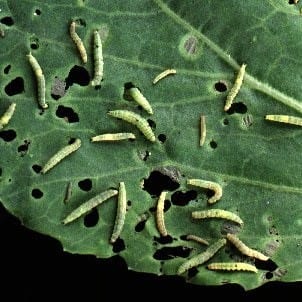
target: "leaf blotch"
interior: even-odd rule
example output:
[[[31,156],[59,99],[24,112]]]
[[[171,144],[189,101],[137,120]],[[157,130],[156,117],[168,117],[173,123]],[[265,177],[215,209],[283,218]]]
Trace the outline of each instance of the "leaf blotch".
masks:
[[[32,190],[31,194],[33,198],[38,199],[42,198],[44,194],[43,193],[40,189],[36,188]]]
[[[24,81],[22,77],[18,77],[14,79],[5,86],[5,91],[8,96],[12,96],[18,94],[20,94],[24,92]]]
[[[201,42],[197,37],[190,33],[185,35],[181,38],[178,49],[181,55],[185,58],[189,60],[195,60],[201,56],[203,48]]]
[[[97,208],[93,208],[89,213],[85,215],[84,220],[84,226],[88,228],[93,227],[97,224],[99,220],[99,216]]]
[[[15,131],[11,129],[7,130],[4,130],[0,132],[0,139],[1,137],[4,141],[9,142],[13,141],[16,138],[17,134],[16,136],[16,131]]]
[[[197,192],[194,190],[190,190],[185,192],[179,191],[174,192],[171,196],[171,201],[173,205],[182,206],[186,206],[191,200],[195,200],[197,197]]]
[[[185,246],[176,246],[174,247],[164,247],[159,249],[153,254],[153,258],[157,260],[168,260],[172,259],[176,257],[187,258],[190,254],[192,250],[192,248],[189,248]]]
[[[66,82],[58,77],[56,76],[54,79],[51,89],[51,97],[55,100],[57,100],[64,96],[66,92]]]
[[[92,183],[91,179],[87,178],[85,179],[84,179],[78,182],[78,185],[80,189],[87,192],[91,190],[92,188]]]
[[[59,105],[56,111],[56,113],[57,117],[62,118],[67,122],[70,123],[74,123],[79,122],[79,118],[77,113],[70,107],[66,107],[62,105]]]

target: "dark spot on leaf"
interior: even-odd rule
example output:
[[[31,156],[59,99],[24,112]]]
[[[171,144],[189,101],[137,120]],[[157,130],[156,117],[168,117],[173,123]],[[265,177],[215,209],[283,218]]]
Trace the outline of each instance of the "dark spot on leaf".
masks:
[[[210,143],[210,147],[213,149],[216,149],[217,148],[217,144],[213,139]]]
[[[150,174],[149,178],[145,179],[144,180],[144,185],[143,189],[147,191],[148,193],[152,195],[159,196],[161,192],[166,190],[171,191],[173,191],[179,188],[179,183],[172,180],[169,176],[165,175],[158,171],[152,171]]]
[[[23,156],[27,153],[30,142],[31,141],[25,140],[24,139],[24,144],[23,144],[19,146],[18,147],[18,152],[22,154],[20,155]]]
[[[159,134],[158,136],[158,140],[163,143],[166,141],[166,135],[164,134]]]
[[[186,258],[189,256],[192,249],[184,246],[177,246],[173,247],[164,247],[160,249],[159,249],[153,254],[153,258],[157,260],[167,260],[172,259],[176,257]]]
[[[14,79],[9,83],[5,86],[5,91],[7,95],[11,96],[25,92],[24,91],[24,81],[22,77],[18,77]]]
[[[275,262],[270,259],[266,260],[268,261],[263,261],[256,259],[255,260],[255,265],[257,269],[266,270],[271,272],[277,269],[278,267],[278,266]]]
[[[113,249],[112,249],[114,253],[118,253],[124,250],[125,250],[126,247],[123,239],[120,238],[119,237],[113,245]]]
[[[35,164],[32,166],[32,170],[33,169],[35,173],[39,174],[41,172],[42,168],[40,165]]]
[[[66,92],[66,82],[58,77],[56,75],[52,84],[51,91],[51,97],[56,100],[57,100],[64,96]]]
[[[189,36],[187,40],[186,41],[185,40],[184,47],[188,54],[195,54],[197,51],[198,40],[197,39],[195,36]]]
[[[227,86],[225,82],[223,81],[219,81],[215,83],[214,87],[216,91],[221,92],[225,92],[227,90]]]
[[[11,18],[13,17],[7,16],[0,19],[0,21],[1,23],[6,25],[8,26],[12,26],[14,24],[14,20]]]
[[[85,215],[84,220],[84,226],[88,228],[93,227],[97,224],[99,220],[99,216],[97,208],[93,208],[89,213]]]
[[[0,139],[1,137],[4,141],[9,142],[15,139],[16,137],[16,132],[13,130],[4,130],[0,132]]]
[[[90,81],[90,77],[88,72],[84,67],[75,65],[70,71],[67,78],[65,79],[66,85],[66,90],[71,86],[74,84],[77,84],[81,86],[86,86],[88,85]]]
[[[238,103],[233,103],[230,108],[227,112],[229,115],[230,113],[230,115],[235,113],[244,114],[246,113],[248,109],[246,105],[242,102],[236,102]]]
[[[169,244],[173,242],[173,238],[169,235],[165,236],[162,236],[158,237],[154,236],[153,238],[155,242],[162,244]]]
[[[171,196],[171,201],[173,205],[182,206],[186,206],[191,200],[195,200],[197,197],[197,192],[194,190],[190,190],[186,192],[178,191],[174,192]]]
[[[34,190],[33,188],[31,195],[32,193],[32,195],[35,199],[39,199],[43,197],[43,192],[39,189],[35,188]]]
[[[225,118],[223,121],[224,126],[225,125],[228,125],[229,124],[229,120]]]
[[[84,179],[78,182],[78,185],[81,190],[86,191],[90,191],[92,187],[92,183],[91,179],[87,179],[89,178],[85,179]]]
[[[156,129],[156,124],[153,120],[149,119],[147,119],[147,121],[149,125],[152,129]]]
[[[40,9],[36,9],[34,13],[35,15],[40,16],[41,14],[41,10]]]
[[[72,123],[79,122],[79,118],[77,113],[70,107],[66,107],[62,105],[59,105],[57,110],[56,111],[56,115],[60,118],[64,118],[68,123]]]
[[[11,68],[11,65],[7,65],[4,69],[4,74],[8,74]]]

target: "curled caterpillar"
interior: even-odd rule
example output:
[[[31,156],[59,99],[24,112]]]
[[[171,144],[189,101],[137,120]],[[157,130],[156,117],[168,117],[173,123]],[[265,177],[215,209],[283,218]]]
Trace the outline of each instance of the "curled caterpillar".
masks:
[[[144,96],[141,92],[137,87],[133,87],[129,89],[129,94],[133,99],[135,101],[145,110],[151,115],[153,114],[153,111],[151,106],[149,102]]]
[[[186,238],[187,240],[191,240],[205,245],[209,245],[209,242],[206,240],[198,236],[194,235],[187,235]]]
[[[14,113],[16,107],[16,103],[12,103],[5,112],[0,118],[0,129],[1,129],[8,124]]]
[[[81,57],[81,58],[84,64],[85,63],[87,62],[87,55],[85,47],[82,41],[78,35],[75,30],[76,26],[76,25],[75,21],[72,21],[70,25],[69,32],[70,30],[70,35],[75,44],[76,45]]]
[[[168,76],[169,75],[176,74],[176,70],[174,69],[167,69],[156,76],[153,81],[153,84],[155,84],[162,79]]]
[[[165,236],[164,237],[168,235],[167,228],[166,230],[164,219],[164,203],[167,193],[167,191],[162,191],[159,197],[157,205],[156,214],[156,221],[158,230],[161,236]]]

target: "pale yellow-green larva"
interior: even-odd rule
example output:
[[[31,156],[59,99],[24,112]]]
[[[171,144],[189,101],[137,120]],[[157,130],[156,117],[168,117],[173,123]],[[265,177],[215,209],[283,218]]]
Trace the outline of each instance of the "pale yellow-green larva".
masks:
[[[186,236],[187,241],[188,240],[190,240],[200,243],[200,244],[209,245],[209,242],[206,240],[196,235],[190,235],[192,234]]]
[[[246,64],[242,64],[239,70],[234,84],[228,94],[227,97],[224,108],[224,111],[228,111],[230,108],[242,85],[244,76],[245,74]]]
[[[222,187],[217,183],[200,179],[188,179],[187,182],[188,185],[191,185],[203,188],[209,189],[214,191],[214,194],[208,201],[209,204],[212,204],[219,200],[222,196]]]
[[[37,90],[38,102],[41,108],[45,109],[48,108],[48,104],[46,103],[45,96],[46,92],[45,83],[45,78],[41,68],[38,62],[34,56],[30,53],[27,56],[30,64],[34,72],[36,78],[37,86]]]
[[[144,96],[141,92],[137,87],[133,87],[129,89],[129,94],[137,104],[138,104],[147,112],[152,115],[153,113],[152,107],[151,106],[149,102]]]
[[[44,174],[55,166],[63,159],[80,148],[81,144],[81,140],[77,138],[72,144],[66,146],[53,155],[47,162],[44,166],[41,171],[42,174]]]
[[[153,84],[155,84],[162,79],[168,76],[169,75],[171,75],[176,74],[176,70],[174,69],[166,69],[166,70],[162,72],[155,77],[153,81]]]
[[[162,191],[158,199],[156,211],[156,222],[158,230],[161,236],[167,236],[168,234],[165,224],[164,217],[164,203],[167,193],[167,191]]]
[[[237,223],[241,225],[243,225],[243,222],[241,218],[237,215],[229,211],[224,210],[220,209],[209,209],[211,210],[196,211],[192,212],[192,218],[196,219],[215,218],[219,218],[229,220]]]
[[[255,250],[250,248],[243,243],[236,235],[229,233],[226,236],[227,239],[243,254],[253,258],[256,258],[263,261],[267,261],[269,258],[269,257]]]
[[[98,30],[95,30],[94,33],[94,77],[91,82],[91,85],[94,86],[98,86],[100,85],[103,78],[103,73],[104,63],[103,58],[102,43],[100,35]]]
[[[180,266],[178,269],[177,274],[180,275],[192,268],[200,265],[204,263],[214,256],[226,243],[226,239],[222,238],[224,239],[220,239],[213,244],[208,247],[205,251],[193,257],[186,261],[182,264]]]
[[[131,111],[125,110],[116,110],[112,111],[109,111],[108,114],[109,115],[116,118],[121,119],[130,123],[136,126],[144,135],[149,141],[154,142],[155,142],[156,139],[154,134],[151,128],[148,123],[148,121],[139,115]]]
[[[206,120],[204,115],[201,115],[200,118],[200,146],[203,146],[204,142],[205,144],[206,134]]]
[[[103,134],[96,136],[95,136],[91,138],[91,142],[95,142],[110,141],[117,141],[130,139],[134,139],[136,138],[134,134],[132,133],[128,133],[124,132],[126,133],[111,133]]]
[[[88,212],[110,198],[118,194],[118,190],[111,189],[101,193],[90,199],[81,205],[73,211],[63,220],[63,224],[67,224],[70,223]]]
[[[265,118],[266,120],[278,122],[290,124],[301,126],[302,126],[302,118],[293,116],[283,115],[266,115]]]
[[[254,265],[242,262],[218,262],[214,263],[210,263],[207,267],[208,269],[213,270],[217,270],[236,271],[242,271],[253,272],[257,273],[258,271],[256,267]]]
[[[84,64],[85,63],[87,62],[87,53],[84,45],[82,41],[78,35],[75,30],[76,26],[76,25],[75,21],[72,21],[70,25],[69,32],[70,30],[70,35],[76,46],[80,54],[81,58]]]
[[[16,107],[16,103],[11,103],[13,104],[10,104],[8,108],[5,112],[0,118],[0,129],[1,129],[8,124],[12,117],[14,113]]]
[[[118,199],[117,212],[114,226],[110,241],[110,243],[112,243],[116,242],[116,241],[120,235],[123,229],[125,221],[127,206],[126,188],[124,182],[120,182],[119,185]]]

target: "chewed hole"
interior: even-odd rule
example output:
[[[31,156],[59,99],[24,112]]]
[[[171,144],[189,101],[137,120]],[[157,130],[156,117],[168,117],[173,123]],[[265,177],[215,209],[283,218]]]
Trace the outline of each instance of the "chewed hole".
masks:
[[[33,171],[38,174],[41,172],[42,168],[40,165],[34,164],[32,167]]]
[[[158,140],[163,143],[167,140],[165,139],[167,139],[165,134],[159,134],[158,136]]]
[[[229,125],[229,121],[226,117],[223,121],[224,126],[225,125]]]
[[[0,139],[1,137],[4,141],[9,142],[15,139],[16,137],[17,136],[15,131],[10,129],[11,130],[6,130],[0,131]]]
[[[161,244],[169,244],[173,242],[173,238],[169,235],[165,236],[157,237],[155,236],[153,237],[154,241]]]
[[[14,95],[23,93],[25,91],[24,88],[24,81],[22,77],[18,77],[14,79],[9,83],[5,86],[5,91],[8,96],[12,96]]]
[[[210,140],[210,146],[212,149],[216,149],[218,145],[217,144],[213,139],[211,142]]]
[[[268,272],[265,274],[265,278],[268,279],[268,280],[273,278],[273,273],[272,272]]]
[[[118,253],[126,249],[126,247],[123,239],[119,238],[118,238],[113,245],[112,251],[115,253]]]
[[[30,142],[31,141],[25,140],[24,139],[24,144],[23,144],[19,146],[18,147],[18,152],[22,154],[20,155],[23,156],[27,153]]]
[[[97,209],[98,208],[94,208],[86,215],[85,215],[84,219],[84,223],[85,227],[89,227],[87,228],[93,227],[98,224],[99,219],[99,215]]]
[[[173,247],[164,247],[160,249],[159,249],[153,254],[153,258],[157,260],[168,260],[172,259],[176,257],[187,258],[190,254],[192,250],[192,248],[189,248],[185,246],[177,246]]]
[[[67,78],[65,79],[66,85],[66,90],[71,86],[74,84],[77,84],[81,86],[86,86],[88,85],[90,81],[90,77],[88,72],[84,67],[75,65],[70,71]]]
[[[91,179],[87,179],[89,178],[85,179],[84,179],[78,182],[78,185],[80,189],[87,192],[91,190],[92,188],[92,183]]]
[[[248,110],[247,106],[242,102],[235,102],[237,103],[233,103],[230,108],[227,112],[227,113],[231,115],[232,114],[237,113],[241,114],[245,114]]]
[[[300,1],[298,0],[289,0],[288,3],[291,4],[296,4]]]
[[[40,16],[41,14],[41,10],[40,9],[36,9],[34,13],[35,16]]]
[[[77,113],[70,107],[66,107],[62,105],[59,105],[57,110],[56,111],[56,116],[60,118],[63,118],[66,122],[70,123],[74,123],[79,122],[79,118]]]
[[[31,42],[33,43],[30,43],[30,48],[33,50],[37,50],[39,47],[39,43],[35,42]]]
[[[36,189],[33,189],[31,193],[32,195],[32,197],[36,198],[34,199],[39,199],[43,197],[44,194],[43,193],[40,189],[34,188]]]
[[[219,92],[223,92],[227,91],[227,84],[223,81],[219,81],[215,83],[214,86],[215,90]]]
[[[8,26],[12,26],[14,23],[14,19],[13,21],[12,17],[7,16],[0,19],[0,21],[1,23],[6,25]]]
[[[4,69],[4,74],[8,74],[11,68],[11,65],[7,65]]]
[[[138,222],[135,227],[135,231],[138,232],[144,231],[142,230],[146,227],[145,226],[147,220],[143,220],[139,222]]]
[[[154,129],[156,129],[156,124],[153,120],[149,119],[147,119],[147,121],[150,127]]]
[[[179,191],[174,192],[171,196],[171,201],[173,205],[182,206],[186,206],[191,200],[195,200],[197,197],[197,192],[194,190],[190,190],[185,192]]]
[[[266,270],[271,272],[277,269],[278,267],[278,266],[275,262],[270,259],[266,260],[268,261],[263,261],[256,259],[255,260],[255,264],[256,268],[263,270]]]

